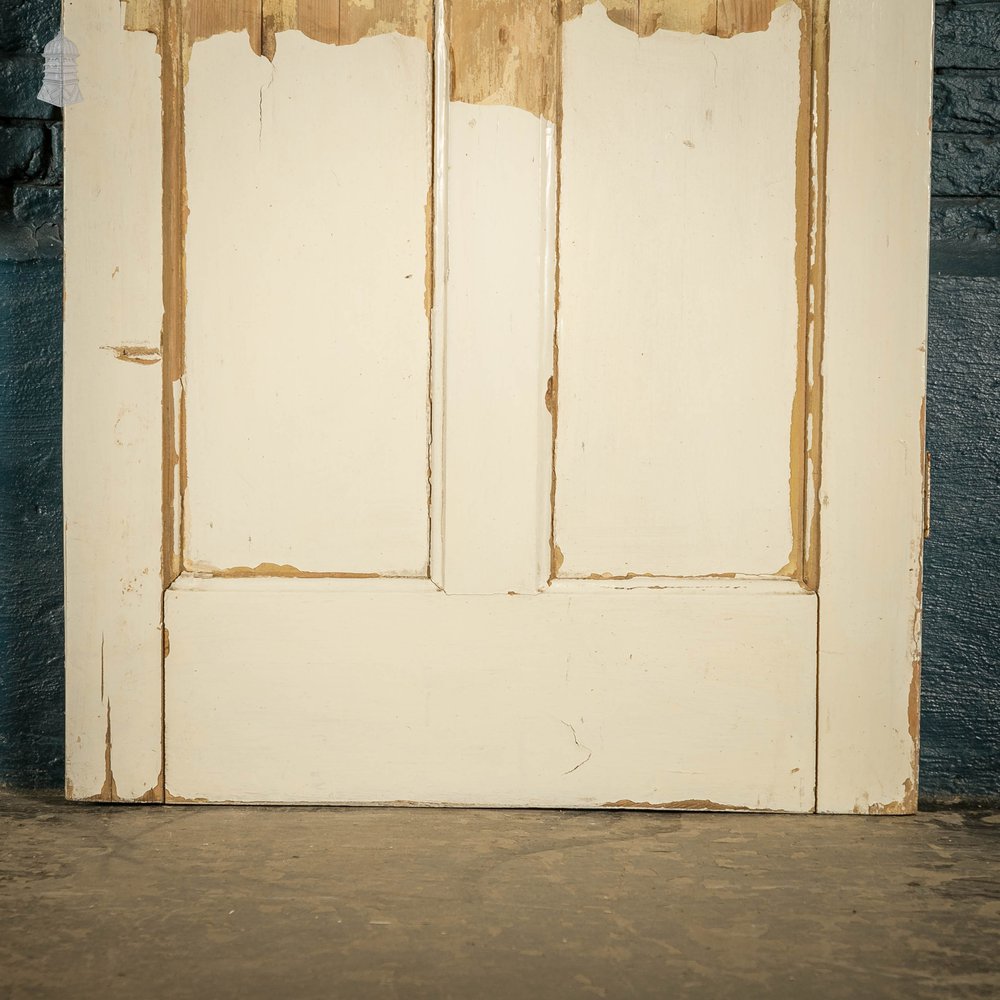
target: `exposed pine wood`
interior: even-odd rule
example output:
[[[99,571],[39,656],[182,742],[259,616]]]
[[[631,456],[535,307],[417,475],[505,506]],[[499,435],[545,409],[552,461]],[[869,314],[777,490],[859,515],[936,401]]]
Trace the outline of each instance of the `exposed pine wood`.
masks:
[[[276,52],[278,33],[289,30],[298,30],[315,40],[328,44],[339,44],[341,29],[341,0],[262,0],[262,54],[272,61]]]
[[[263,8],[261,0],[180,0],[184,3],[185,17],[184,33],[187,47],[198,41],[210,38],[221,33],[246,31],[253,51],[259,55],[262,51]]]
[[[647,37],[657,30],[667,30],[689,32],[695,34],[715,34],[717,26],[717,0],[637,0],[638,11],[637,32],[641,37]]]
[[[340,44],[352,44],[361,39],[391,32],[424,40],[430,49],[433,31],[433,0],[342,0]]]
[[[721,37],[728,38],[745,32],[758,32],[767,30],[775,10],[794,0],[718,0],[716,33]],[[808,0],[800,0],[802,7]]]
[[[642,37],[647,37],[658,30],[682,31],[693,33],[715,33],[717,0],[563,0],[561,14],[563,20],[568,21],[580,16],[586,7],[596,2],[603,7],[612,22]]]
[[[296,0],[295,20],[289,18],[286,24],[287,28],[296,28],[315,40],[328,43],[341,40],[340,32],[343,5],[341,0]]]
[[[825,338],[826,302],[827,217],[829,208],[827,194],[829,105],[829,0],[816,0],[810,13],[812,27],[811,83],[812,97],[807,131],[809,144],[809,193],[808,258],[805,269],[808,276],[806,295],[805,363],[803,367],[806,438],[806,448],[801,467],[805,482],[802,497],[802,518],[801,579],[807,588],[814,590],[818,588],[820,565],[820,493],[822,470],[822,420],[823,354]],[[804,188],[800,164],[800,190]],[[802,248],[800,243],[800,268]]]
[[[657,31],[662,30],[729,37],[744,33],[764,31],[768,28],[774,11],[787,3],[796,3],[806,11],[811,0],[564,0],[562,7],[562,18],[567,21],[579,16],[588,5],[598,3],[604,7],[611,21],[636,33],[641,37],[647,37]]]
[[[555,121],[558,87],[559,0],[542,0],[536,3],[524,3],[518,0],[448,0],[448,40],[451,62],[451,97],[453,101],[489,105],[505,105],[526,109],[551,121]]]
[[[126,30],[142,32],[148,32],[159,35],[163,28],[165,8],[163,0],[124,0],[125,5],[124,10],[125,19],[124,24]]]

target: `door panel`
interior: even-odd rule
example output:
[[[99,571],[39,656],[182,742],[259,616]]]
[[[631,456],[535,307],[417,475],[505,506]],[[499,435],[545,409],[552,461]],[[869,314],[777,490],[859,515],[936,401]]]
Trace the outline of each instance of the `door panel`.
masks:
[[[803,351],[805,271],[798,259],[799,214],[808,217],[808,185],[800,185],[800,164],[808,168],[808,149],[798,150],[803,88],[809,85],[810,65],[800,54],[809,19],[794,3],[779,7],[769,29],[728,38],[659,30],[643,38],[608,19],[599,3],[564,26],[559,255],[559,414],[556,462],[555,537],[563,561],[559,577],[794,573],[801,526],[801,465],[805,448]]]
[[[788,582],[656,590],[558,584],[543,596],[460,597],[415,581],[323,581],[241,581],[180,580],[167,596],[170,648],[166,689],[168,784],[171,800],[435,803],[574,807],[635,806],[809,810],[813,803],[815,676],[802,665],[815,662],[816,598]]]
[[[245,33],[225,33],[193,44],[185,93],[188,288],[185,356],[185,568],[200,571],[427,575],[428,567],[429,304],[430,261],[428,239],[431,174],[431,58],[425,40],[385,33],[350,45],[325,45],[293,30],[279,33],[272,62],[253,53]]]

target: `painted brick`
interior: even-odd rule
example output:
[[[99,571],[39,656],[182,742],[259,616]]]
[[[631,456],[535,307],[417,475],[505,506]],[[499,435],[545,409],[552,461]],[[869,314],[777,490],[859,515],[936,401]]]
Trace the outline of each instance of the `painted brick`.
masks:
[[[41,225],[37,225],[17,219],[12,210],[0,212],[0,265],[30,262],[40,260],[61,260],[63,253],[62,233],[60,225],[54,222],[47,222]],[[3,350],[3,345],[0,341],[0,354]],[[0,309],[5,305],[0,301]]]
[[[60,450],[61,427],[61,262],[34,261],[22,264],[0,264],[0,538],[0,562],[4,577],[0,592],[0,783],[27,786],[62,784],[64,725],[63,720],[62,523]]]
[[[970,798],[1000,797],[1000,643],[996,642],[1000,613],[1000,451],[1000,341],[1000,278],[932,278],[928,394],[928,446],[932,453],[932,534],[925,552],[921,786],[923,798],[960,796]]]
[[[931,240],[964,240],[976,243],[984,250],[1000,247],[1000,199],[980,198],[935,198],[932,204],[931,219]]]
[[[47,162],[48,138],[46,130],[40,126],[0,126],[0,182],[39,180],[45,176],[48,166]]]
[[[15,52],[21,53],[40,52],[45,44],[56,32],[59,26],[59,6],[51,0],[3,0],[3,12],[0,21],[0,53]]]
[[[938,198],[931,203],[931,273],[938,275],[990,276],[1000,277],[1000,199]]]
[[[51,120],[58,117],[58,108],[37,100],[36,96],[40,88],[43,70],[43,62],[40,56],[13,55],[15,56],[0,56],[0,118],[17,118]]]
[[[57,224],[61,221],[63,201],[62,187],[57,186],[26,185],[15,187],[13,194],[13,211],[16,219],[24,223],[37,227],[49,224]]]
[[[937,68],[969,68],[1000,69],[1000,4],[993,2],[970,2],[966,3],[942,3],[937,5],[935,36],[936,49],[935,60]]]
[[[972,133],[993,134],[1000,130],[1000,73],[981,71],[939,73],[935,81],[934,94],[934,128],[936,132]]]
[[[946,134],[935,134],[933,141],[932,191],[935,196],[968,196],[972,197],[1000,195],[1000,136],[986,135]]]

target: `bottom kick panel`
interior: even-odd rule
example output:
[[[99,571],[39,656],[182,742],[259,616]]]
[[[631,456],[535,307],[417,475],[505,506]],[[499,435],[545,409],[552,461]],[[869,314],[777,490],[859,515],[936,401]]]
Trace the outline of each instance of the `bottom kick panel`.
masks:
[[[817,617],[815,594],[731,589],[552,592],[536,596],[451,597],[414,581],[396,589],[299,586],[215,586],[229,581],[196,581],[165,595],[170,650],[164,667],[167,801],[363,804],[436,804],[523,807],[639,807],[811,811],[814,806]]]

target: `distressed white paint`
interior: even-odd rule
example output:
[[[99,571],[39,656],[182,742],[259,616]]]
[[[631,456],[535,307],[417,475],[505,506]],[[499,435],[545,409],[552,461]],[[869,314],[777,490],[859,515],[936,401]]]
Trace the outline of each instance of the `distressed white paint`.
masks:
[[[915,806],[916,746],[907,707],[919,656],[919,596],[922,541],[922,403],[925,374],[930,124],[933,6],[932,0],[831,0],[828,276],[824,386],[818,792],[818,809],[824,812],[862,811],[894,803]]]
[[[814,648],[816,597],[799,591],[783,595],[699,590],[471,597],[440,594],[429,582],[422,593],[391,580],[369,583],[364,592],[344,581],[245,587],[242,581],[185,581],[167,595],[171,648],[167,663],[167,786],[171,798],[219,801],[394,802],[587,807],[626,800],[664,804],[695,800],[751,808],[808,811],[813,805],[815,674],[801,668]]]
[[[391,801],[584,806],[627,801],[806,810],[840,811],[911,806],[915,759],[907,711],[917,644],[929,82],[931,0],[834,0],[820,600],[781,580],[558,581],[543,594],[549,424],[543,401],[551,351],[552,129],[523,110],[452,105],[440,182],[449,270],[439,325],[442,489],[440,567],[447,594],[423,580],[180,580],[167,595],[167,785],[175,798],[221,801]],[[375,568],[339,562],[352,545],[411,573],[426,571],[427,328],[421,270],[393,278],[395,265],[424,261],[429,59],[422,44],[388,35],[339,49],[282,34],[274,68],[251,55],[243,35],[197,43],[188,94],[188,153],[192,158],[187,429],[193,448],[187,541],[232,539],[235,564],[291,561],[321,572]],[[86,103],[67,112],[66,512],[68,785],[76,798],[105,793],[108,707],[114,784],[120,798],[153,797],[160,769],[160,367],[118,360],[112,347],[157,348],[161,317],[159,64],[151,36],[123,32],[117,0],[68,0],[66,31],[79,41]],[[703,545],[706,571],[774,572],[791,540],[767,524],[786,523],[790,376],[778,378],[793,326],[762,322],[790,293],[749,256],[696,273],[666,239],[652,248],[670,265],[629,287],[653,321],[677,305],[660,287],[687,266],[678,294],[703,325],[682,361],[709,369],[715,394],[734,358],[759,378],[734,422],[720,393],[708,408],[695,377],[675,387],[693,412],[773,457],[775,472],[747,483],[734,473],[743,457],[729,438],[691,460],[687,481],[646,449],[664,398],[629,387],[632,418],[618,439],[637,490],[643,454],[659,467],[664,504],[700,498],[707,524],[714,508],[698,477],[719,476],[750,500],[731,508],[732,522],[777,564],[720,565],[715,555],[738,551],[725,523]],[[791,161],[787,89],[794,11],[786,4],[769,31],[722,41],[667,34],[628,40],[626,67],[640,65],[651,40],[669,55],[678,94],[710,85],[694,52],[720,56],[715,128],[756,99],[783,110],[766,124]],[[593,406],[595,441],[614,423],[612,392],[628,359],[609,353],[598,368],[581,349],[564,277],[560,447]],[[416,249],[376,252],[337,179],[372,188],[385,170],[407,190],[381,224],[411,233]],[[343,210],[368,282],[385,268],[387,303],[351,313],[353,258],[311,217],[297,237],[289,223],[320,205],[323,220]],[[358,94],[404,131],[359,173],[371,139],[353,110],[332,102],[323,121],[299,94],[317,89]],[[713,155],[691,172],[658,132],[691,205],[706,202],[725,177],[709,128],[673,110]],[[571,90],[576,50],[599,54],[624,39],[594,8],[566,29]],[[729,206],[737,226],[758,225],[765,256],[784,256],[783,194],[762,218],[759,198]],[[336,492],[335,462],[318,485],[297,465],[306,446],[371,479],[369,493]],[[710,352],[718,299],[746,292],[748,306]],[[385,467],[372,442],[388,429],[421,444]],[[668,371],[650,326],[614,326],[606,341],[635,339]],[[609,240],[602,184],[593,183],[591,256]],[[370,361],[359,318],[379,317],[383,352]],[[564,219],[563,267],[591,267],[565,237],[588,213]],[[616,113],[629,122],[650,84],[636,77]],[[252,507],[274,545],[241,541]],[[208,528],[211,498],[230,497],[222,529]],[[570,573],[630,568],[573,564],[574,544],[560,535]],[[579,128],[562,167],[572,209],[572,149],[587,150]],[[816,611],[821,607],[818,749],[816,743]],[[419,508],[419,532],[385,530],[386,509],[397,528]],[[774,81],[760,93],[729,62]],[[744,354],[748,333],[775,370]],[[760,266],[761,287],[732,289]],[[610,86],[626,69],[597,62]],[[330,174],[315,173],[314,153],[329,154]],[[622,529],[607,551],[621,555],[630,536]],[[329,310],[314,297],[317,281],[331,290]],[[199,498],[199,468],[218,486]],[[682,257],[708,253],[693,234]],[[732,183],[750,183],[734,153]],[[614,181],[594,149],[596,179]],[[405,372],[420,372],[420,395],[406,386]],[[619,505],[618,527],[639,524]],[[773,155],[747,145],[748,163]],[[579,277],[574,297],[595,296]],[[291,477],[275,488],[265,470]],[[347,462],[357,439],[362,465]],[[709,108],[704,88],[690,106]]]
[[[161,767],[161,367],[119,360],[112,347],[158,350],[163,307],[161,289],[161,188],[160,63],[153,35],[124,32],[119,0],[65,0],[65,30],[80,46],[79,72],[86,101],[65,111],[66,213],[63,469],[65,512],[66,699],[66,786],[68,798],[89,798],[107,790],[108,718],[111,722],[111,767],[118,798],[134,801],[156,787]]]
[[[444,363],[443,520],[443,586],[448,593],[535,593],[548,578],[552,423],[545,406],[546,384],[551,373],[554,314],[555,178],[554,125],[521,109],[452,102],[448,114],[446,334]]]
[[[190,566],[238,567],[275,562],[314,572],[360,572],[426,576],[428,569],[428,411],[429,321],[425,310],[426,214],[431,173],[430,117],[431,67],[423,40],[388,33],[347,46],[325,45],[291,30],[278,35],[274,64],[252,53],[245,34],[226,33],[194,44],[185,101],[189,216],[187,241],[188,295],[186,365],[188,488],[185,498],[186,562]]]
[[[796,143],[800,90],[800,9],[792,3],[777,8],[769,30],[728,39],[661,31],[642,39],[608,19],[601,5],[593,4],[564,27],[564,104],[560,218],[559,417],[557,448],[556,540],[565,559],[560,575],[651,573],[658,575],[774,574],[787,564],[792,545],[790,507],[790,423],[797,376],[796,205]]]

